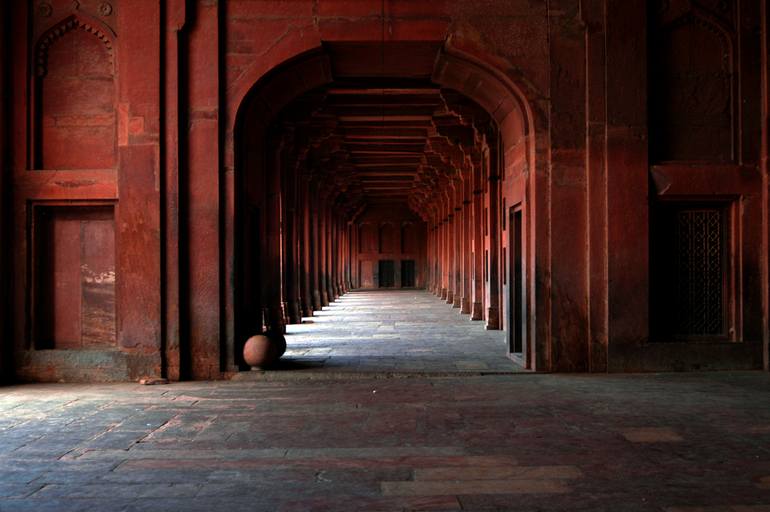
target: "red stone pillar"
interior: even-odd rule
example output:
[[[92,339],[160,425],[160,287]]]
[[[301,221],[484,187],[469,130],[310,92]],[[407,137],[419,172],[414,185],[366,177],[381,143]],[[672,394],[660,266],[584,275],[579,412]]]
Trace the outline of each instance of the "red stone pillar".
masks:
[[[434,273],[435,265],[435,257],[434,253],[435,239],[435,228],[432,216],[428,221],[428,231],[426,255],[428,269],[427,276],[427,288],[431,293],[435,293],[435,277]]]
[[[438,285],[437,296],[442,299],[446,299],[445,274],[446,270],[445,259],[446,227],[445,210],[443,202],[443,197],[439,197],[439,218],[438,229],[439,235],[438,258],[439,265],[437,279],[438,277]]]
[[[339,216],[335,216],[334,221],[334,236],[336,240],[336,245],[337,247],[334,252],[335,262],[334,267],[336,270],[337,275],[334,281],[337,285],[337,297],[340,297],[344,292],[344,287],[342,283],[342,269],[345,262],[345,252],[343,249],[345,242],[340,224],[340,220]]]
[[[330,303],[336,300],[337,295],[336,290],[336,267],[335,263],[336,257],[337,244],[335,227],[335,220],[334,215],[332,212],[334,207],[332,205],[327,212],[328,226],[327,230],[329,243],[329,249],[327,255],[328,274],[329,278],[327,284]]]
[[[434,295],[438,295],[440,287],[438,276],[438,272],[439,264],[438,259],[439,245],[439,221],[437,216],[435,203],[431,202],[431,211],[432,239],[431,266],[430,271],[432,278],[432,286],[431,291]]]
[[[454,199],[454,186],[451,181],[446,189],[447,227],[447,250],[446,295],[445,300],[447,304],[453,304],[454,298],[455,266],[456,255],[455,252],[455,227],[456,221],[453,201]]]
[[[346,256],[346,252],[345,231],[342,227],[342,218],[345,213],[341,213],[337,218],[338,246],[338,250],[337,254],[338,260],[337,267],[338,265],[338,295],[341,296],[345,293],[345,278]]]
[[[442,192],[441,201],[441,210],[442,214],[441,229],[441,293],[440,297],[442,300],[446,300],[448,291],[447,288],[448,283],[447,279],[448,267],[448,222],[446,201],[443,193]]]
[[[321,290],[321,220],[321,199],[319,198],[320,186],[315,181],[310,188],[311,193],[309,219],[310,217],[312,230],[311,237],[311,272],[312,294],[312,302],[314,311],[321,311],[323,304]]]
[[[297,206],[298,194],[298,186],[297,171],[293,165],[285,165],[283,170],[285,175],[283,188],[284,198],[283,235],[283,268],[284,306],[285,322],[295,324],[301,323],[301,314],[299,284],[299,259],[298,210]]]
[[[312,247],[311,236],[312,232],[310,206],[310,191],[309,178],[306,176],[301,176],[300,193],[301,237],[301,266],[300,270],[301,280],[301,304],[303,316],[308,317],[312,316],[313,308],[312,294],[311,261],[311,253]]]
[[[445,230],[446,235],[445,242],[445,261],[444,284],[445,293],[444,298],[445,302],[451,304],[453,299],[451,291],[451,285],[453,277],[453,257],[452,248],[453,244],[452,229],[452,225],[454,216],[451,201],[451,191],[448,186],[445,190],[445,217],[446,215]]]
[[[499,300],[500,283],[499,263],[500,242],[499,223],[499,177],[496,160],[494,166],[490,168],[490,175],[488,179],[488,193],[486,194],[487,228],[488,233],[486,247],[487,269],[486,322],[485,329],[494,330],[500,329]]]
[[[622,3],[606,2],[605,15],[610,22],[607,26],[606,52],[606,156],[605,169],[607,197],[607,283],[608,331],[611,335],[608,352],[618,358],[615,362],[610,358],[608,370],[612,371],[624,368],[622,357],[625,351],[634,354],[640,344],[645,343],[649,336],[649,181],[647,117],[646,101],[647,93],[646,25],[645,21],[647,1],[632,0]],[[635,60],[628,59],[628,55],[636,55]]]
[[[471,259],[472,249],[472,225],[471,221],[472,213],[472,191],[471,172],[467,169],[463,174],[463,190],[462,213],[463,222],[462,229],[462,284],[461,313],[466,314],[471,314],[471,308],[472,296],[471,287],[471,267],[472,263]]]
[[[344,278],[344,284],[345,294],[351,290],[351,271],[352,261],[351,257],[352,253],[351,246],[351,237],[352,229],[348,221],[349,214],[341,221],[342,229],[344,230],[345,248],[344,246],[345,255]]]
[[[334,225],[334,215],[332,213],[334,206],[330,206],[326,212],[327,218],[327,237],[328,241],[327,260],[327,270],[328,274],[327,285],[327,293],[331,304],[336,298],[336,291],[335,287],[336,275],[335,267],[334,263],[336,250],[336,243]]]
[[[7,176],[11,168],[11,163],[6,161],[8,144],[10,138],[8,128],[8,119],[10,107],[9,103],[8,84],[10,80],[9,71],[11,69],[9,37],[11,33],[10,26],[12,4],[3,2],[0,6],[0,245],[3,249],[0,253],[0,305],[0,333],[11,333],[9,306],[7,295],[9,274],[6,270],[12,268],[10,259],[11,247],[6,224],[5,206],[6,188],[10,185]],[[12,368],[10,353],[11,338],[3,336],[0,340],[0,384],[11,380]]]
[[[186,25],[189,14],[183,9],[181,0],[175,0],[168,3],[165,13],[165,47],[164,58],[165,76],[164,85],[166,98],[176,98],[176,101],[166,101],[164,116],[165,127],[163,140],[164,184],[162,192],[165,200],[163,212],[164,237],[164,285],[165,321],[163,326],[165,338],[164,349],[165,377],[174,381],[180,380],[184,371],[180,344],[181,332],[186,328],[181,325],[180,311],[184,306],[181,302],[181,272],[180,261],[185,258],[180,254],[179,231],[180,225],[179,180],[180,162],[185,161],[181,153],[180,137],[184,129],[179,122],[185,105],[178,99],[187,78],[180,67],[180,50],[184,52],[180,35]],[[231,370],[235,370],[238,350],[228,343],[225,359]],[[231,242],[235,232],[233,226],[229,225],[227,242]],[[228,300],[227,305],[232,307],[232,302]],[[228,219],[235,218],[233,213]],[[232,179],[231,172],[228,179]]]
[[[284,333],[284,319],[282,291],[282,258],[281,213],[282,208],[281,197],[282,152],[277,141],[269,139],[267,146],[269,152],[267,156],[266,191],[264,220],[266,227],[266,238],[263,244],[264,256],[263,262],[264,303],[266,308],[267,326],[268,330]]]
[[[348,290],[351,290],[355,288],[355,270],[356,266],[355,249],[355,226],[349,221],[347,221],[348,237]]]
[[[343,224],[346,231],[346,255],[347,259],[346,272],[346,291],[352,290],[353,286],[353,261],[354,263],[353,254],[353,227],[346,218]]]
[[[333,279],[334,281],[332,260],[333,254],[333,234],[332,221],[331,206],[327,206],[325,213],[325,218],[326,226],[325,237],[327,245],[325,265],[326,265],[327,280],[326,281],[326,292],[329,302],[334,301],[336,297],[334,292]]]
[[[358,238],[358,228],[356,223],[353,221],[349,223],[351,243],[351,259],[350,263],[351,267],[351,289],[355,289],[360,287],[359,275],[358,274],[358,249],[359,245]]]
[[[763,177],[764,228],[765,234],[763,242],[764,264],[764,270],[762,274],[763,291],[762,298],[764,304],[763,341],[764,348],[763,353],[765,371],[770,371],[770,249],[770,192],[770,74],[770,7],[767,2],[761,2],[761,48],[762,112],[762,120],[760,169]]]
[[[454,275],[453,286],[453,308],[460,308],[462,297],[462,260],[463,256],[462,237],[463,213],[462,208],[462,182],[459,178],[454,181],[454,194],[453,201],[454,211],[453,234],[454,245],[453,250],[454,255],[453,258],[454,264],[453,271]]]
[[[432,204],[432,210],[433,210],[431,219],[432,225],[432,240],[431,263],[431,270],[430,268],[432,282],[431,285],[431,290],[434,295],[439,296],[440,294],[440,239],[440,220],[436,205]]]
[[[339,294],[341,296],[347,292],[346,281],[347,255],[347,242],[346,237],[347,231],[344,227],[342,214],[338,219],[337,223],[337,227],[340,241],[338,255],[339,260],[338,264],[339,280]]]
[[[328,246],[326,232],[326,199],[322,196],[317,214],[319,226],[318,238],[319,246],[319,259],[318,263],[319,273],[319,287],[321,302],[321,306],[327,306],[329,303],[329,298],[327,286],[327,270],[326,266]]]
[[[455,219],[454,212],[454,208],[452,204],[452,197],[454,194],[451,185],[448,185],[446,189],[446,205],[447,219],[446,230],[447,234],[446,247],[446,296],[444,299],[447,304],[451,304],[454,300],[454,292],[453,288],[454,282],[454,223]]]
[[[438,297],[444,299],[446,298],[445,277],[445,245],[446,235],[445,228],[446,224],[445,217],[445,213],[442,196],[439,199],[439,222],[438,226],[439,234],[438,261],[439,261],[438,276],[439,287],[438,290]]]
[[[590,341],[589,351],[591,372],[605,372],[608,368],[608,346],[609,332],[607,271],[608,267],[608,217],[607,172],[606,165],[608,133],[607,102],[608,72],[606,68],[608,47],[605,2],[601,0],[590,0],[584,4],[584,21],[593,28],[586,33],[586,75],[587,167],[587,187],[588,193],[586,213],[589,241],[589,260],[588,281]]]
[[[118,77],[118,186],[120,201],[115,213],[116,259],[116,301],[118,346],[137,360],[129,366],[131,378],[160,374],[161,366],[161,324],[162,320],[161,271],[161,199],[158,180],[161,175],[160,149],[161,103],[161,9],[158,2],[139,0],[121,6],[117,32]],[[219,247],[210,240],[217,240],[219,221],[219,153],[218,86],[213,76],[214,83],[203,80],[191,83],[183,102],[188,111],[188,163],[185,197],[191,221],[186,227],[189,252],[188,300],[185,305],[189,320],[189,338],[183,341],[200,357],[194,361],[192,372],[194,377],[219,378],[220,297],[219,292]],[[217,10],[198,5],[198,21],[189,33],[189,74],[194,75],[203,61],[216,67],[218,62]],[[207,276],[195,269],[213,268]],[[201,146],[207,148],[205,154],[197,148]],[[204,38],[204,33],[210,33],[212,38]]]
[[[340,296],[344,295],[347,291],[345,284],[346,279],[345,278],[346,274],[345,270],[347,267],[347,243],[346,239],[347,230],[343,228],[342,216],[337,218],[337,233],[339,234],[340,248],[338,253],[339,263],[337,263],[339,275],[338,281],[339,285],[339,292]]]
[[[481,179],[481,165],[475,165],[473,171],[472,238],[473,236],[472,273],[473,279],[471,313],[471,320],[482,320],[484,316],[483,310],[484,292],[483,255],[484,248],[483,215],[483,185]]]
[[[341,258],[340,251],[340,241],[338,225],[338,219],[336,214],[332,213],[331,216],[332,221],[331,225],[332,233],[332,240],[333,250],[331,254],[331,264],[333,276],[332,285],[332,289],[335,299],[339,297],[341,289],[340,284],[339,262]]]
[[[438,261],[439,231],[438,233],[439,225],[438,216],[435,210],[435,205],[431,205],[432,213],[430,223],[431,221],[431,236],[430,263],[430,290],[433,295],[438,295],[438,291],[441,286],[439,285],[438,272],[439,265]]]

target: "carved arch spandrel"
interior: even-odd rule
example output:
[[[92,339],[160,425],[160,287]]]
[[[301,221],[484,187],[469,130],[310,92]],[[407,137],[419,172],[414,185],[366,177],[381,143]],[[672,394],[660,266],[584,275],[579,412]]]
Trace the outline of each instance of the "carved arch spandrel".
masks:
[[[44,77],[47,72],[48,64],[48,52],[50,47],[72,30],[81,29],[91,34],[101,41],[106,49],[109,56],[109,61],[114,75],[115,71],[115,65],[114,50],[116,35],[110,28],[97,20],[91,19],[82,15],[71,15],[60,21],[44,32],[39,38],[35,47],[35,74],[39,77]]]

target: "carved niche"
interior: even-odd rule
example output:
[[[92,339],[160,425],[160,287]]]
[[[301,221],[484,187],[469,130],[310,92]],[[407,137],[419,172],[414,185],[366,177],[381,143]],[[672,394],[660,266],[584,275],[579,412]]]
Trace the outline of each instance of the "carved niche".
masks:
[[[649,108],[650,157],[652,162],[686,161],[728,162],[734,159],[733,111],[734,107],[733,32],[715,17],[694,8],[672,21],[662,23],[654,18],[651,22],[649,76],[650,89]]]
[[[110,29],[95,20],[77,15],[71,15],[50,28],[39,37],[34,51],[32,124],[33,134],[31,157],[33,169],[110,169],[116,166],[116,79],[114,50],[115,36]]]

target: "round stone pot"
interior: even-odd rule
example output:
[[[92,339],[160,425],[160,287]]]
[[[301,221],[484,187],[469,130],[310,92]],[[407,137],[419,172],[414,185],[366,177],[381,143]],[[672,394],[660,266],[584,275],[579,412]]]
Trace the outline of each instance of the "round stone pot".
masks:
[[[249,338],[244,345],[243,354],[244,360],[248,365],[258,368],[266,368],[276,363],[286,350],[286,342],[283,335],[274,333],[267,333],[256,335]]]

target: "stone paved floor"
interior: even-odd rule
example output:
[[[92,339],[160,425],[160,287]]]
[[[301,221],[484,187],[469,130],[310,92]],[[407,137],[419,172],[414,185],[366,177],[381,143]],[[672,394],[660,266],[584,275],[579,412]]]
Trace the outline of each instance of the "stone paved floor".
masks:
[[[759,372],[605,376],[517,374],[468,377],[315,381],[180,383],[165,386],[113,385],[30,385],[0,388],[0,511],[255,511],[441,510],[743,512],[770,512],[770,375]]]
[[[512,372],[521,370],[506,355],[505,332],[485,330],[483,322],[471,322],[469,318],[428,292],[421,290],[379,290],[348,293],[299,325],[288,325],[287,351],[283,358],[283,368],[297,370],[322,370],[326,372],[385,372],[452,373],[463,372],[486,373]]]

